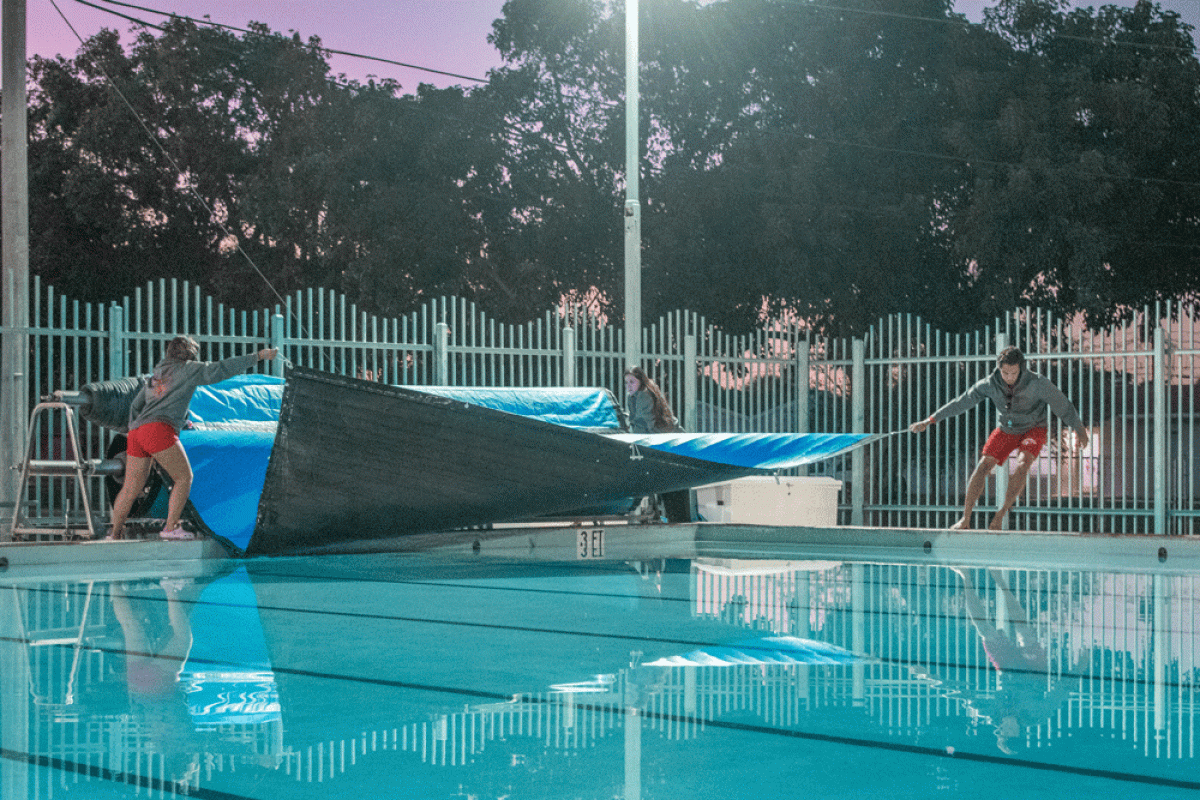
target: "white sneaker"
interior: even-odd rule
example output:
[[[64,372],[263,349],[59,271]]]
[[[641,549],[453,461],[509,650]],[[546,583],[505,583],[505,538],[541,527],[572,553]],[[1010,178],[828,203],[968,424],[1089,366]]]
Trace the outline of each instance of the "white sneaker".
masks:
[[[164,540],[191,540],[195,538],[194,534],[183,529],[181,525],[171,530],[163,530],[159,537]]]

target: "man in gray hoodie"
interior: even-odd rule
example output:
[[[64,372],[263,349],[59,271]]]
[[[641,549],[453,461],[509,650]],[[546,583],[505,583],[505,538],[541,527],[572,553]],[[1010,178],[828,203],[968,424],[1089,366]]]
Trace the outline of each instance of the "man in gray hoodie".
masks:
[[[992,400],[997,409],[998,423],[984,446],[981,459],[972,474],[967,488],[963,516],[951,529],[970,529],[973,509],[985,487],[987,478],[998,464],[1005,463],[1014,450],[1018,451],[1017,465],[1011,477],[1004,501],[991,520],[990,529],[999,530],[1006,515],[1024,489],[1030,469],[1047,441],[1046,413],[1047,405],[1067,425],[1076,430],[1075,451],[1087,447],[1088,433],[1075,408],[1059,389],[1046,378],[1026,369],[1024,354],[1017,347],[1007,347],[998,354],[997,368],[991,375],[979,381],[963,394],[937,410],[927,419],[911,424],[910,431],[920,433],[937,422],[964,412],[986,399]]]
[[[193,535],[181,527],[180,520],[188,499],[193,476],[190,463],[178,437],[186,423],[190,401],[197,386],[216,383],[245,371],[259,361],[275,359],[277,349],[266,349],[216,362],[199,362],[199,345],[188,336],[177,336],[168,343],[165,356],[156,366],[152,376],[132,402],[129,419],[124,482],[113,504],[111,539],[122,539],[125,522],[136,499],[144,487],[153,463],[157,462],[170,476],[172,483],[168,504],[168,516],[161,537],[167,539],[191,539]]]

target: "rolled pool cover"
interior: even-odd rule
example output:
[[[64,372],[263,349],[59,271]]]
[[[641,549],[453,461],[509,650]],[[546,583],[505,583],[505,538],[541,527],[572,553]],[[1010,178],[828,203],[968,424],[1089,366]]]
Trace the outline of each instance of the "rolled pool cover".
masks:
[[[127,433],[131,406],[138,393],[149,380],[149,374],[86,384],[80,390],[87,400],[79,409],[80,415],[87,420],[108,429],[121,433]]]

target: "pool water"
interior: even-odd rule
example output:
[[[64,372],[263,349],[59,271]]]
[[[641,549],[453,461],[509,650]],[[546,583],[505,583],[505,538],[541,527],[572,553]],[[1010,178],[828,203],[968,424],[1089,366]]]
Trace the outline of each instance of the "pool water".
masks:
[[[0,797],[408,798],[973,797],[982,792],[1020,798],[1148,798],[1197,796],[1197,574],[1137,572],[894,563],[776,553],[771,559],[689,548],[607,560],[599,550],[540,556],[531,538],[528,552],[503,556],[460,550],[250,560],[82,580],[0,576]]]

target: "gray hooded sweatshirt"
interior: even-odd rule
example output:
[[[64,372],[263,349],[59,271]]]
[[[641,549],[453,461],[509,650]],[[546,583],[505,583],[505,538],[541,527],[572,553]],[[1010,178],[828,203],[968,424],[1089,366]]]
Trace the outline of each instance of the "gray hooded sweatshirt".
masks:
[[[990,376],[979,381],[966,392],[937,410],[932,416],[932,421],[937,422],[964,412],[987,398],[995,404],[998,416],[997,427],[1007,433],[1020,436],[1036,427],[1045,425],[1047,405],[1051,408],[1064,424],[1081,433],[1086,430],[1074,406],[1053,383],[1046,378],[1023,367],[1016,383],[1010,388],[1002,378],[998,367]]]
[[[218,362],[181,361],[166,357],[159,362],[148,382],[136,396],[131,406],[128,430],[132,430],[149,422],[160,421],[171,425],[177,432],[184,429],[191,397],[198,386],[216,383],[245,371],[256,363],[258,359],[256,352],[247,355],[231,357]]]
[[[630,430],[633,433],[665,433],[683,431],[676,421],[668,427],[659,427],[654,415],[654,399],[649,390],[640,389],[628,396],[627,406]]]

